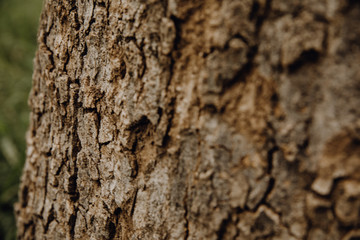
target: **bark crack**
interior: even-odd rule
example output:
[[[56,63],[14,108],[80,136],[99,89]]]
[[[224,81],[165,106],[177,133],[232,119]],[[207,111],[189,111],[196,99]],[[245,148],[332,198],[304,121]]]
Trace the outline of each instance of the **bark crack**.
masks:
[[[185,212],[184,211],[185,227],[184,225],[185,229],[185,233],[184,240],[187,240],[189,237],[189,219],[188,219],[189,217],[187,201],[188,195],[187,190],[185,190],[185,195],[183,199],[184,210]]]

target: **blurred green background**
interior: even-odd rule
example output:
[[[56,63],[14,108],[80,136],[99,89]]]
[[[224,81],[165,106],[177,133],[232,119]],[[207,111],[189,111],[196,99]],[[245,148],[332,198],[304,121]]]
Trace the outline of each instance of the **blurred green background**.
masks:
[[[27,104],[27,100],[31,85],[32,70],[36,47],[36,40],[38,24],[42,4],[42,0],[0,0],[0,240],[5,240],[16,239],[16,228],[13,210],[13,205],[17,198],[18,185],[25,158],[25,133],[28,127],[29,111]]]

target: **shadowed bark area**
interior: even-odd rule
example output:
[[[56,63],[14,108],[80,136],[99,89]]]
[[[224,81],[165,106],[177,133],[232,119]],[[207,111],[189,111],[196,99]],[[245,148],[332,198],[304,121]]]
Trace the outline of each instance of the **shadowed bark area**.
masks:
[[[38,37],[38,49],[34,65],[33,86],[29,100],[32,111],[30,128],[27,137],[28,150],[16,212],[19,239],[265,239],[354,240],[360,238],[360,8],[360,1],[329,0],[285,0],[133,1],[85,0],[47,1],[44,6]]]

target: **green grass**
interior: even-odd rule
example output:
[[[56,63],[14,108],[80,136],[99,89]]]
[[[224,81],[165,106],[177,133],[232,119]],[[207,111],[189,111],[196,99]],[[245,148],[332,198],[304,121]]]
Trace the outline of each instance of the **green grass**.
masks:
[[[42,0],[0,0],[0,239],[8,240],[16,238],[16,229],[13,209],[13,205],[17,200],[18,185],[22,169],[25,159],[25,135],[28,125],[29,112],[27,104],[27,100],[31,85],[32,66],[36,48],[36,39],[39,16],[42,4]]]

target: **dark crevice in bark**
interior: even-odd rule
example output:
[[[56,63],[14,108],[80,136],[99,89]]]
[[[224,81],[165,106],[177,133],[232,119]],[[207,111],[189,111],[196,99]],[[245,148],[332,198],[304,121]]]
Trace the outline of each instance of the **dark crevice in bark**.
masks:
[[[264,204],[265,205],[267,205],[266,201],[268,196],[274,188],[275,184],[275,178],[273,177],[272,176],[269,180],[268,186],[262,198],[258,204],[259,205],[255,206],[255,211],[257,211],[260,206]]]
[[[227,218],[223,219],[220,225],[219,229],[216,234],[217,236],[217,240],[221,240],[224,239],[225,233],[226,235],[227,228],[231,222],[231,214],[228,214]]]
[[[111,141],[105,141],[107,142],[99,143],[99,150],[101,150],[101,147],[104,146],[105,146],[111,143]],[[101,152],[100,153],[101,155]]]
[[[148,116],[142,116],[139,120],[132,123],[128,128],[128,130],[132,133],[137,134],[144,133],[147,128],[148,125],[152,123],[150,121],[147,117]]]
[[[117,226],[119,222],[119,219],[120,215],[122,212],[121,208],[117,207],[114,211],[115,212],[111,215],[113,215],[115,219],[116,225]]]
[[[28,199],[29,195],[28,197],[29,190],[27,186],[26,186],[24,187],[23,188],[21,194],[21,204],[22,208],[25,208],[27,206],[28,202]]]
[[[138,190],[139,189],[136,189],[134,194],[132,203],[130,212],[130,216],[133,216],[135,208],[137,198]]]
[[[199,110],[206,112],[207,112],[213,115],[217,114],[219,112],[217,108],[214,104],[208,103],[210,104],[206,104]]]
[[[314,20],[318,22],[324,23],[325,24],[329,24],[330,22],[327,18],[326,16],[314,13]]]
[[[214,51],[218,49],[218,50],[222,50],[222,48],[212,46],[207,50],[209,51],[204,52],[202,55],[203,58],[205,58],[209,55],[213,53]],[[228,46],[228,44],[230,41],[232,39],[228,39],[230,40],[228,41],[226,46]]]
[[[74,3],[72,6],[72,7],[69,12],[74,11],[75,11],[74,18],[75,22],[74,24],[74,28],[77,32],[80,29],[81,25],[78,18],[78,9],[75,2]],[[78,35],[78,32],[77,33]]]
[[[84,114],[93,113],[97,113],[97,108],[95,107],[91,107],[87,108],[83,108],[83,112]]]
[[[298,17],[299,17],[299,16],[304,10],[304,6],[300,5],[296,5],[296,7],[294,7],[292,14],[292,16],[294,19]]]
[[[109,18],[110,14],[110,10],[109,12],[110,5],[110,1],[107,1],[106,8],[106,17],[107,21],[105,22],[107,22],[107,26],[110,26],[110,16]]]
[[[63,71],[67,74],[67,69],[66,69],[68,64],[70,60],[70,55],[68,49],[66,51],[66,59],[63,67]]]
[[[84,42],[84,48],[82,52],[80,54],[81,57],[85,57],[83,56],[87,55],[88,51],[88,48],[86,42]]]
[[[134,122],[129,126],[127,130],[130,132],[130,140],[131,148],[127,150],[129,150],[133,153],[135,153],[136,150],[138,145],[138,141],[144,138],[146,136],[144,136],[152,125],[150,121],[147,117],[148,116],[142,116],[139,120]]]
[[[233,39],[237,38],[244,42],[247,46],[250,46],[249,40],[244,36],[239,33],[235,34],[232,39],[231,37],[228,42],[226,44],[224,50],[225,48],[225,50],[229,48],[229,42]],[[212,50],[214,50],[213,48]]]
[[[157,126],[160,122],[163,114],[163,109],[160,107],[158,107],[157,112],[157,113],[159,117],[158,116]]]
[[[249,20],[253,20],[256,16],[258,13],[260,6],[258,2],[258,1],[255,0],[252,5],[252,6],[249,16]]]
[[[292,74],[298,71],[301,67],[305,65],[309,65],[317,62],[320,58],[320,53],[314,49],[310,49],[301,53],[300,57],[294,62],[289,65],[288,68],[290,74]]]
[[[54,220],[55,220],[54,210],[53,206],[52,206],[47,219],[46,224],[44,227],[44,233],[47,233],[50,223]]]
[[[249,47],[249,50],[247,54],[247,60],[245,65],[236,73],[235,77],[229,81],[224,83],[222,89],[222,93],[226,92],[227,90],[231,88],[237,83],[242,81],[245,82],[248,75],[252,72],[254,65],[254,63],[253,62],[258,50],[258,46],[252,46],[254,47]]]
[[[166,84],[165,90],[168,94],[169,91],[168,90],[172,80],[174,76],[174,71],[176,60],[177,59],[179,58],[179,49],[181,41],[181,25],[182,21],[174,16],[173,15],[169,18],[173,21],[175,29],[175,37],[173,41],[173,48],[170,55],[169,73],[169,77]]]
[[[94,6],[92,10],[92,14],[90,19],[88,28],[85,30],[85,36],[88,36],[91,30],[91,28],[92,24],[96,21],[94,17],[95,5],[94,3]]]
[[[256,45],[252,45],[254,46],[249,45],[249,40],[239,34],[234,36],[237,37],[246,43],[249,47],[247,54],[247,59],[246,63],[238,72],[233,79],[223,85],[222,92],[223,93],[228,89],[229,89],[235,84],[240,81],[245,81],[247,77],[252,71],[255,66],[254,65],[254,61],[255,57],[258,52],[258,42]],[[272,0],[267,0],[264,13],[257,16],[255,26],[255,37],[257,38],[259,35],[263,23],[268,16],[271,10],[271,4]],[[250,16],[251,18],[255,18],[255,16],[258,11],[259,6],[255,2],[251,11]],[[258,39],[256,39],[256,43],[257,42],[261,41]]]
[[[275,184],[275,179],[274,177],[270,177],[268,185],[266,190],[262,196],[261,200],[253,207],[250,208],[249,206],[245,205],[244,209],[243,209],[244,211],[255,212],[260,208],[260,206],[264,205],[270,207],[268,203],[267,202],[267,198],[270,194],[274,188]],[[245,202],[248,202],[249,200],[248,196],[249,198],[252,189],[250,188],[249,188],[247,193],[247,197]]]
[[[71,239],[74,239],[75,231],[75,227],[77,215],[77,209],[74,214],[70,215],[69,219],[68,224],[70,228],[70,235]]]
[[[72,160],[74,165],[73,172],[69,179],[68,187],[68,191],[70,195],[70,199],[74,202],[76,202],[79,198],[79,194],[77,188],[78,169],[77,164],[77,156],[79,152],[80,152],[82,148],[78,133],[78,120],[77,116],[79,107],[80,108],[81,104],[78,100],[78,98],[79,90],[77,90],[74,96],[74,115],[72,121],[73,128],[72,137],[72,145],[71,158],[71,162]]]
[[[99,153],[100,151],[100,160],[101,158],[101,144],[99,142],[99,138],[101,122],[101,114],[99,113],[97,107],[95,111],[96,116],[95,121],[96,133],[96,137]],[[97,103],[102,97],[101,98],[95,101],[95,106],[99,105]],[[100,171],[97,168],[98,172]]]
[[[106,8],[106,3],[104,2],[95,2],[97,6],[99,6],[105,8]]]
[[[31,239],[34,239],[35,235],[35,225],[33,220],[30,220],[30,221],[24,224],[24,229],[23,236],[29,236],[34,237]],[[31,233],[29,234],[25,234],[30,231]]]
[[[49,54],[50,66],[50,68],[47,67],[50,73],[51,72],[55,69],[55,67],[54,54],[52,50],[47,46],[47,38],[49,33],[44,33],[43,40],[42,40],[45,47]],[[52,29],[52,26],[51,27]]]
[[[140,50],[142,61],[143,66],[142,70],[139,75],[139,79],[142,79],[147,69],[146,57],[145,56],[144,51],[142,47],[143,46],[138,46],[137,42],[136,41],[135,39],[134,43],[139,50]],[[125,74],[126,72],[126,64],[125,66]],[[120,72],[123,73],[123,72],[124,71]]]
[[[309,235],[312,228],[313,228],[313,224],[311,220],[306,213],[305,216],[307,223],[305,234],[303,239],[309,239]]]
[[[162,141],[162,146],[164,147],[168,146],[171,137],[170,137],[169,133],[173,123],[173,121],[175,110],[175,98],[172,98],[170,103],[167,109],[168,113],[168,123],[165,134]]]
[[[119,35],[117,38],[117,42],[119,42],[123,41],[126,43],[132,42],[136,47],[139,51],[142,59],[142,64],[143,64],[141,72],[139,74],[139,79],[142,79],[147,69],[146,57],[144,53],[143,44],[143,42],[139,45],[135,36],[123,36]],[[122,61],[120,67],[119,66],[119,71],[121,79],[123,79],[125,76],[127,72],[126,66],[126,62],[124,61]],[[132,72],[129,72],[130,77],[132,77]]]
[[[339,185],[342,181],[350,179],[347,177],[337,177],[333,179],[333,183],[330,191],[328,195],[321,195],[313,191],[313,193],[323,198],[325,197],[329,197],[334,196],[335,192],[335,191]],[[333,208],[334,217],[335,215],[336,217],[334,210]]]
[[[180,49],[181,37],[181,26],[183,22],[182,20],[173,15],[171,15],[170,18],[174,23],[176,34],[174,40],[173,48],[175,51]]]
[[[46,203],[47,194],[48,190],[49,170],[49,161],[50,161],[49,159],[45,159],[45,166],[46,164],[45,170],[44,187],[44,195],[43,206],[41,210],[41,213],[40,213],[42,216],[44,209],[44,207]]]
[[[347,4],[343,11],[344,15],[345,14],[349,12],[355,8],[355,7],[359,7],[360,6],[360,2],[357,0],[347,0]]]
[[[256,30],[255,32],[257,37],[258,37],[264,22],[268,17],[270,13],[272,10],[272,0],[266,0],[265,9],[263,14],[258,16],[256,22]],[[259,39],[256,40],[259,41]]]
[[[72,175],[71,175],[68,181],[68,194],[70,195],[70,199],[75,202],[78,198],[79,197],[77,192],[77,171]]]
[[[169,78],[167,82],[166,88],[165,88],[167,93],[168,91],[168,89],[171,83],[172,79],[174,75],[174,70],[176,61],[179,57],[180,52],[179,52],[181,40],[181,27],[182,21],[174,16],[172,15],[171,14],[170,19],[173,21],[175,29],[175,37],[173,41],[173,48],[170,55],[169,75]]]
[[[170,57],[169,72],[169,78],[167,80],[166,89],[165,87],[167,94],[168,92],[168,90],[171,83],[172,79],[174,75],[173,72],[174,74],[175,61],[174,56],[172,56]]]
[[[187,240],[189,236],[189,216],[187,200],[188,196],[187,189],[185,189],[185,194],[183,199],[184,211],[185,227],[184,225],[185,229],[185,233],[184,240]]]
[[[114,239],[114,238],[116,234],[116,228],[115,224],[111,221],[109,221],[107,225],[108,232],[109,234],[108,239],[110,240]]]
[[[67,159],[68,160],[66,156],[66,160],[64,160],[61,161],[60,165],[57,170],[55,174],[55,176],[58,176],[61,172],[62,169],[65,164],[66,161]]]
[[[267,155],[268,163],[268,167],[267,172],[270,176],[272,174],[273,164],[273,159],[274,153],[278,151],[280,149],[276,146],[272,147],[268,152]]]
[[[136,44],[136,38],[133,36],[121,36],[120,34],[117,38],[118,41],[121,42],[119,41],[124,41],[125,43],[129,43],[131,41],[138,47]]]
[[[137,159],[135,155],[133,155],[133,159],[130,164],[131,166],[131,172],[130,177],[132,178],[136,178],[138,174],[139,167]]]
[[[80,213],[84,220],[85,225],[85,229],[88,229],[88,225],[86,217],[86,212],[85,214],[83,213],[85,210],[85,208],[80,204],[79,203],[78,213]],[[81,206],[82,209],[80,209]]]
[[[125,61],[122,61],[120,65],[119,71],[120,79],[124,79],[125,77],[127,72],[126,65]],[[144,62],[146,62],[146,59],[144,59]]]
[[[114,228],[114,233],[112,228],[113,227],[108,225],[109,237],[113,236],[112,237],[112,239],[121,239],[119,236],[121,235],[122,227],[119,220],[120,220],[122,211],[119,207],[114,210],[114,212],[109,216],[111,216],[111,220],[109,220],[109,224],[110,222],[112,223]]]

